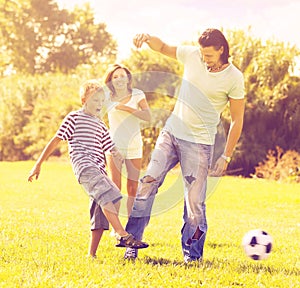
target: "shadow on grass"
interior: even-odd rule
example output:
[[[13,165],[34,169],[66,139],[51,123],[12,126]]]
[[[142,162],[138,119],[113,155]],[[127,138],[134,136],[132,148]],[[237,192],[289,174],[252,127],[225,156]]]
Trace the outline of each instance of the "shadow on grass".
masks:
[[[300,276],[300,270],[295,267],[294,269],[288,269],[283,267],[279,268],[265,265],[263,263],[259,263],[255,262],[253,263],[241,264],[238,266],[238,270],[244,272],[259,273],[263,272],[272,275],[283,273],[286,275],[289,275]]]
[[[143,262],[146,264],[155,266],[156,265],[162,266],[163,265],[172,265],[176,266],[181,265],[185,262],[181,261],[171,261],[171,260],[159,257],[152,257],[146,256],[143,258]]]
[[[227,243],[216,243],[208,242],[207,245],[208,246],[213,249],[220,248],[228,247],[232,247],[233,246]]]
[[[210,266],[210,262],[207,266],[206,263],[208,261],[195,261],[187,263],[186,264],[183,260],[181,261],[166,259],[167,258],[151,257],[147,256],[143,258],[143,262],[146,264],[154,266],[178,266],[188,268],[201,268],[208,267]]]

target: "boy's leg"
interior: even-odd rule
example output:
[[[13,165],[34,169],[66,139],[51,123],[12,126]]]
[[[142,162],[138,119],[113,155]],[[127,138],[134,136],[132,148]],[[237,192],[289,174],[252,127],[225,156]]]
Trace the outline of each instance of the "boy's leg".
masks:
[[[108,203],[103,206],[102,207],[103,212],[106,217],[108,221],[111,225],[116,233],[122,237],[127,235],[128,234],[123,227],[120,221],[118,214],[119,200],[117,205],[111,202]]]
[[[93,257],[96,257],[96,252],[104,230],[108,230],[109,228],[109,224],[100,206],[91,198],[90,201],[90,214],[91,232],[91,236],[89,250],[89,255]]]
[[[131,247],[135,248],[140,249],[148,247],[148,244],[137,240],[124,229],[119,219],[118,214],[118,203],[122,197],[120,191],[117,187],[107,175],[100,174],[98,169],[93,168],[89,168],[82,172],[79,180],[82,185],[85,189],[88,194],[102,209],[103,213],[116,232],[118,233],[119,237],[117,237],[120,242],[116,247]]]
[[[96,229],[91,231],[91,237],[89,249],[89,255],[95,258],[96,256],[97,249],[100,241],[103,234],[104,229],[102,228],[98,229]]]

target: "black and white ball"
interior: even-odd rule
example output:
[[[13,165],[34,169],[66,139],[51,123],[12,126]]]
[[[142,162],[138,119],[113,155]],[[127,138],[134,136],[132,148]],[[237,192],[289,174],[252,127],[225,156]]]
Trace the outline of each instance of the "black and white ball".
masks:
[[[272,237],[266,232],[260,229],[254,229],[256,230],[251,230],[247,232],[244,236],[242,241],[242,245],[247,256],[253,259],[254,260],[262,260],[268,258],[272,249],[273,241]]]

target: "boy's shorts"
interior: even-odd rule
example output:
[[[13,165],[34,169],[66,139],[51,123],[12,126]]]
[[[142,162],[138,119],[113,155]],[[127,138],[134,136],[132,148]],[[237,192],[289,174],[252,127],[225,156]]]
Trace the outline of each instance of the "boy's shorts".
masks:
[[[90,199],[90,218],[91,230],[95,230],[100,229],[109,230],[109,223],[102,210],[100,206],[91,198]]]
[[[102,211],[101,206],[105,206],[109,202],[115,203],[121,200],[122,198],[121,192],[111,179],[106,175],[101,173],[98,169],[91,167],[91,168],[84,169],[79,178],[79,181],[91,199],[90,208],[91,231],[92,230],[103,228],[106,230],[109,228],[108,222]]]

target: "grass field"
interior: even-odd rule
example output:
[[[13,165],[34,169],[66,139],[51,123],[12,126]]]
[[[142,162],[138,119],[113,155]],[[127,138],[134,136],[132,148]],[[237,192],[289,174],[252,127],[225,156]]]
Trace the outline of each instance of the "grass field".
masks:
[[[98,258],[93,260],[86,257],[89,240],[89,231],[88,198],[76,181],[68,162],[45,162],[39,181],[27,184],[27,176],[34,162],[0,162],[0,287],[10,288],[25,287],[186,287],[283,287],[300,287],[300,184],[282,184],[260,180],[225,177],[219,181],[214,193],[207,199],[207,215],[209,228],[205,248],[204,260],[201,264],[185,265],[182,258],[180,240],[180,230],[182,223],[182,201],[164,213],[153,216],[146,230],[144,240],[149,242],[150,247],[140,251],[138,260],[131,262],[123,260],[124,249],[114,247],[115,241],[106,231],[100,244]],[[249,229],[262,228],[271,234],[274,240],[273,250],[269,258],[263,261],[255,261],[245,256],[241,246],[242,237]],[[178,176],[173,172],[166,180],[166,186]],[[122,222],[126,224],[126,218],[122,217]]]

